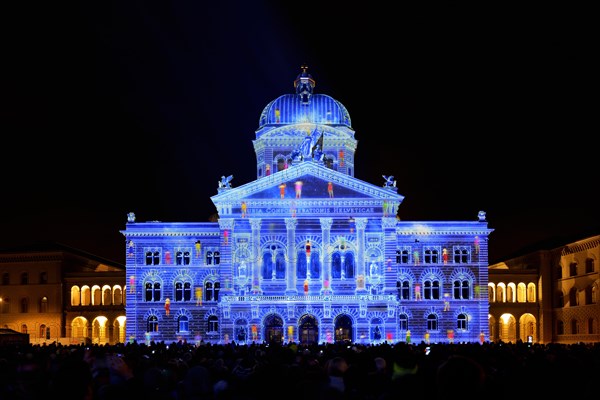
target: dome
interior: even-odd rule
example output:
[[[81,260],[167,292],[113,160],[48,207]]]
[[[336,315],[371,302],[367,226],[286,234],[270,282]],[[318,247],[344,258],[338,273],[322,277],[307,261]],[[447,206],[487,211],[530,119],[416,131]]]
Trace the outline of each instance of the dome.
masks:
[[[257,138],[253,141],[257,162],[257,177],[263,177],[304,162],[315,162],[353,177],[354,169],[354,156],[357,144],[348,111],[341,103],[330,96],[322,94],[314,94],[315,81],[307,71],[307,67],[302,65],[302,71],[294,81],[295,93],[281,95],[267,104],[260,116],[259,127],[255,132]]]
[[[309,123],[319,125],[344,125],[351,128],[351,123],[349,114],[346,108],[338,101],[327,95],[321,94],[313,94],[313,90],[316,85],[315,81],[310,74],[307,73],[307,67],[302,65],[302,71],[297,77],[294,82],[296,94],[285,94],[270,102],[262,111],[259,122],[259,130],[267,126],[274,127],[285,125]]]
[[[279,97],[268,104],[263,110],[259,123],[259,129],[269,125],[273,126],[306,123],[322,125],[345,125],[351,128],[351,123],[349,114],[345,107],[338,101],[327,95],[319,94],[312,95],[309,102],[303,102],[302,97],[296,94],[287,94]]]

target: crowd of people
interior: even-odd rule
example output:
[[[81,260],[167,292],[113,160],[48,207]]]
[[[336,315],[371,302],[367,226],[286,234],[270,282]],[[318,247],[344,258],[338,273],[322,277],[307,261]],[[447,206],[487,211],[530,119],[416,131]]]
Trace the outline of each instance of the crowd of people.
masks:
[[[559,344],[519,343],[492,342],[476,343],[385,343],[373,345],[342,343],[303,345],[292,343],[221,344],[174,342],[131,343],[111,345],[65,345],[57,344],[0,346],[0,399],[13,400],[39,399],[47,397],[68,400],[198,400],[202,399],[229,400],[279,399],[385,400],[414,396],[435,399],[511,399],[569,395],[585,398],[597,394],[598,386],[596,380],[600,374],[600,343]]]

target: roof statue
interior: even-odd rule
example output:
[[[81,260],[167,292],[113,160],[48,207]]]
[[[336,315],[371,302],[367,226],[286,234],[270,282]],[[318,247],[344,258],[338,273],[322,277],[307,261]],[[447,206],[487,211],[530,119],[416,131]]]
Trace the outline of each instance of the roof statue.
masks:
[[[219,188],[231,188],[231,184],[230,183],[233,178],[233,175],[227,176],[229,177],[222,176],[221,179],[218,184],[219,186]]]
[[[381,176],[385,179],[384,187],[396,187],[396,182],[393,175],[388,176],[384,175]]]
[[[323,133],[318,131],[316,126],[312,133],[307,134],[303,141],[298,148],[291,153],[292,160],[298,161],[309,160],[313,158],[317,159],[321,159],[323,155],[322,151],[323,137]]]

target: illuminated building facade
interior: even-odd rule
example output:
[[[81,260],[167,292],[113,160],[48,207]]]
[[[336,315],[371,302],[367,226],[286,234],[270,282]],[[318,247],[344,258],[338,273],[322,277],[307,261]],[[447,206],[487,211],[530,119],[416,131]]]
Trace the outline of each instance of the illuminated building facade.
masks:
[[[257,180],[235,187],[231,186],[232,175],[222,177],[212,199],[218,214],[218,222],[137,222],[134,213],[129,213],[125,231],[127,288],[126,293],[127,338],[142,341],[203,341],[216,343],[265,341],[316,343],[343,341],[368,343],[429,340],[433,342],[474,342],[488,339],[488,236],[493,230],[488,228],[484,212],[480,212],[473,221],[400,221],[396,215],[404,197],[398,193],[393,176],[383,176],[384,184],[377,185],[356,179],[354,157],[357,145],[349,113],[341,103],[329,96],[314,92],[315,82],[304,66],[294,82],[295,93],[283,95],[270,102],[261,113],[254,141]]]
[[[600,235],[581,238],[562,245],[551,244],[551,249],[540,249],[517,256],[489,266],[488,294],[490,305],[490,340],[507,342],[528,341],[546,343],[560,343],[564,344],[600,342],[600,274],[598,265],[600,258]]]
[[[125,281],[125,268],[123,264],[108,260],[62,244],[41,242],[31,245],[0,249],[0,329],[9,329],[27,335],[31,344],[46,344],[55,342],[67,345],[84,343],[105,344],[113,344],[125,341],[125,307],[123,294]]]

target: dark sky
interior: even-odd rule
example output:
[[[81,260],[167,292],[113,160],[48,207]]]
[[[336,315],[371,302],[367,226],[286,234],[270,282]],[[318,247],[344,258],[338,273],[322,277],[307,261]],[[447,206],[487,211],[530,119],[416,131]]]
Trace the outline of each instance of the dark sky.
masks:
[[[398,212],[401,220],[475,220],[479,210],[486,211],[490,229],[490,262],[498,261],[532,245],[559,238],[600,233],[600,216],[595,193],[598,189],[598,127],[592,82],[598,78],[591,66],[598,47],[586,18],[589,10],[524,6],[516,9],[448,4],[408,8],[391,2],[367,2],[327,1],[315,2],[84,1],[65,4],[61,2],[19,3],[2,12],[1,128],[3,136],[1,163],[3,174],[0,248],[52,240],[119,262],[125,260],[124,230],[127,212],[134,211],[139,221],[158,220],[168,222],[206,221],[216,211],[209,197],[217,194],[217,182],[222,175],[234,175],[233,187],[255,180],[255,156],[252,144],[261,111],[269,101],[293,91],[293,82],[304,62],[317,83],[315,92],[327,94],[343,103],[349,111],[358,142],[355,177],[374,184],[383,184],[382,175],[394,175],[404,200]]]

